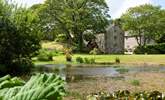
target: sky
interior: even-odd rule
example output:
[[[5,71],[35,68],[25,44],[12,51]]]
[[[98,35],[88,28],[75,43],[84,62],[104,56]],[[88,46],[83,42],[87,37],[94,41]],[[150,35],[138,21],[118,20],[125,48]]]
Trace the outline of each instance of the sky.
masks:
[[[122,14],[126,12],[128,8],[133,7],[144,4],[148,4],[159,5],[163,7],[161,8],[165,8],[165,0],[106,0],[107,3],[109,7],[110,12],[109,12],[112,18],[112,19],[119,18]],[[43,0],[13,0],[19,3],[20,4],[22,4],[28,6],[28,7],[34,4],[42,3],[45,1]]]

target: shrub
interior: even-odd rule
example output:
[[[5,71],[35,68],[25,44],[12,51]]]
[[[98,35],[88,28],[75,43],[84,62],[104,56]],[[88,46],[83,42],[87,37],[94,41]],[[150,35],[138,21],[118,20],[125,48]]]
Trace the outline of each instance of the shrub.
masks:
[[[41,61],[52,61],[53,59],[53,53],[47,50],[41,49],[43,50],[40,50],[38,55],[37,56],[38,60]]]
[[[0,72],[1,74],[0,75],[5,75],[7,73],[7,69],[5,65],[1,65],[0,63]]]
[[[11,74],[10,70],[15,72],[20,73],[14,69],[13,70],[13,65],[15,65],[15,61],[17,61],[17,63],[22,63],[22,59],[26,60],[27,59],[28,60],[35,56],[36,53],[40,48],[41,33],[40,28],[41,28],[39,24],[38,25],[39,19],[38,15],[29,10],[22,8],[17,7],[9,4],[12,4],[7,2],[9,1],[7,0],[0,0],[1,9],[0,10],[0,53],[0,64],[4,65],[7,69],[9,71],[5,74],[9,73]],[[21,65],[16,65],[18,66],[14,68],[16,68],[20,67],[21,69]]]
[[[21,75],[30,73],[32,68],[34,68],[34,64],[32,63],[31,59],[25,58],[17,58],[19,59],[15,59],[12,63],[13,64],[7,65],[9,66],[3,65],[1,63],[0,68],[0,76],[6,75],[6,73],[10,73],[12,75]]]
[[[41,54],[37,56],[39,61],[52,61],[53,60],[52,57],[54,56],[45,54]]]
[[[116,57],[115,61],[116,63],[120,63],[120,58]]]
[[[66,54],[66,61],[71,62],[72,60],[72,55],[70,54]]]
[[[151,54],[165,54],[165,43],[161,43],[159,44],[149,45],[143,46],[139,46],[135,48],[134,53],[137,54],[146,54],[144,53]]]
[[[84,58],[84,63],[89,64],[90,64],[90,62],[88,58]]]
[[[84,63],[84,61],[82,57],[77,57],[76,60],[76,62],[80,63]]]
[[[64,50],[66,58],[66,61],[71,62],[72,60],[72,49],[70,48],[65,48]]]
[[[96,55],[100,53],[99,49],[95,48],[92,50],[91,50],[89,54],[94,55]]]
[[[32,68],[34,68],[34,64],[32,63],[31,59],[23,58],[19,58],[21,59],[16,59],[13,63],[10,69],[7,70],[10,72],[12,72],[10,73],[16,75],[17,73],[17,75],[30,73]]]
[[[90,64],[95,64],[95,59],[93,58],[90,59]]]
[[[90,58],[84,58],[84,63],[89,64],[95,64],[95,59],[93,58],[88,59]]]

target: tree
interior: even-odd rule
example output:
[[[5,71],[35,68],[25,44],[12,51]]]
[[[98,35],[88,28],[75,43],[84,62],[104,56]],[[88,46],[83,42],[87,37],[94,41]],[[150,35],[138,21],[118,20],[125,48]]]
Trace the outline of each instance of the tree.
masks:
[[[4,66],[5,66],[5,71],[1,71],[6,73],[3,74],[10,73],[15,74],[24,70],[27,71],[32,64],[31,59],[39,48],[40,48],[40,32],[37,23],[39,21],[36,15],[32,12],[26,9],[22,8],[18,8],[13,5],[8,4],[8,3],[9,2],[0,0],[1,9],[0,10],[0,54],[0,64]]]
[[[160,16],[159,19],[158,23],[162,26],[158,26],[157,29],[158,27],[157,33],[155,38],[156,42],[161,43],[165,43],[165,16],[164,18],[165,14],[165,9],[162,9],[159,16]]]
[[[149,4],[145,4],[137,7],[130,8],[126,13],[122,15],[121,20],[122,20],[122,24],[123,28],[131,34],[131,35],[136,36],[137,42],[140,45],[138,46],[142,46],[146,45],[146,42],[151,39],[156,40],[156,37],[159,35],[163,34],[165,28],[164,21],[165,21],[164,14],[159,6],[154,6]]]
[[[105,31],[105,28],[108,24],[108,17],[109,19],[108,11],[108,7],[105,1],[106,0],[60,0],[60,3],[59,0],[46,0],[44,4],[40,5],[37,6],[39,7],[33,6],[32,9],[35,9],[37,12],[39,8],[40,10],[39,12],[41,19],[42,17],[42,21],[45,22],[43,26],[45,27],[45,26],[49,27],[50,30],[54,30],[57,31],[61,34],[62,33],[66,34],[67,40],[68,40],[67,43],[74,44],[72,45],[78,44],[79,49],[81,52],[83,45],[83,32],[87,30],[93,30],[95,34],[96,33],[100,33]]]

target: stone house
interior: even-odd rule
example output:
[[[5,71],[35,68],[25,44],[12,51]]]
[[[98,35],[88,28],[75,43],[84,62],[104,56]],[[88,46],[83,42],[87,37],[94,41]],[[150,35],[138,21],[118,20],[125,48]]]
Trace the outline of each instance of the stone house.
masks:
[[[105,34],[100,34],[96,35],[96,41],[98,45],[100,50],[103,50],[101,51],[107,54],[124,54],[124,31],[117,25],[113,24],[111,25],[107,28],[107,29]]]
[[[127,33],[129,32],[125,32],[117,25],[113,24],[111,25],[107,28],[106,33],[98,34],[96,36],[96,41],[100,50],[105,53],[108,54],[122,54],[126,53],[126,50],[128,54],[132,54],[132,53],[134,50],[138,45],[137,41],[135,37],[138,37],[136,36],[132,36]],[[152,40],[150,40],[146,42],[148,43],[146,44],[152,44],[156,43]]]

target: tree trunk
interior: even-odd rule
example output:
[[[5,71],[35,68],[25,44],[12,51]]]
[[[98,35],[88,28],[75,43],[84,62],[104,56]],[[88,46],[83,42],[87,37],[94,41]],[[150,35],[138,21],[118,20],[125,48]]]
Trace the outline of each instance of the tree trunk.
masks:
[[[137,42],[138,45],[140,46],[141,45],[139,41],[138,36],[135,37],[135,38]]]
[[[79,34],[78,44],[79,42],[79,52],[82,52],[83,50],[83,33],[81,31]]]

